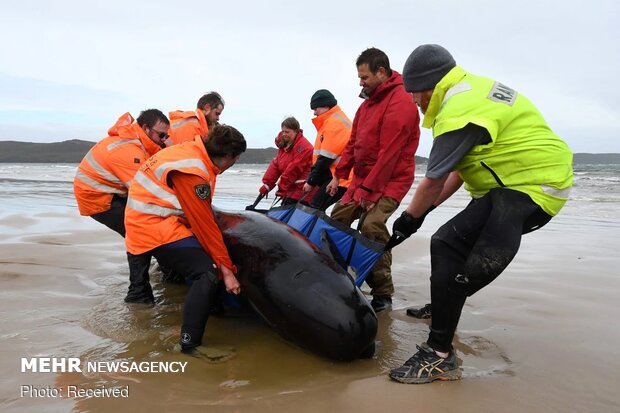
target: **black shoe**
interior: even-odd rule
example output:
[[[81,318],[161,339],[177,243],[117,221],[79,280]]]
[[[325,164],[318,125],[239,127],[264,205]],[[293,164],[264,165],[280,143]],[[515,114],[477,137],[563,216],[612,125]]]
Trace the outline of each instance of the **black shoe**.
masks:
[[[418,384],[429,383],[435,380],[457,380],[461,378],[461,372],[458,366],[455,350],[452,349],[448,357],[444,358],[439,357],[431,347],[425,342],[416,348],[418,348],[418,352],[408,360],[400,367],[391,370],[388,376],[392,379],[399,382],[409,384]]]
[[[129,295],[129,294],[125,297],[124,301],[125,303],[142,304],[154,304],[154,297],[151,295],[145,295],[139,296]]]
[[[409,316],[414,317],[420,319],[430,319],[432,316],[431,304],[429,303],[420,308],[414,307],[408,308],[405,313]]]
[[[372,308],[373,308],[376,313],[387,309],[391,309],[392,305],[392,300],[390,296],[373,296],[371,303]]]

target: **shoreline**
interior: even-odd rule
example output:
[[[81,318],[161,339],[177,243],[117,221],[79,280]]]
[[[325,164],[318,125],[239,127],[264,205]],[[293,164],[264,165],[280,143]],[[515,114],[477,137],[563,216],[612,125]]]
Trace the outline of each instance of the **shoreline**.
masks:
[[[408,408],[471,412],[496,410],[501,412],[544,411],[611,411],[620,408],[614,369],[618,366],[620,333],[614,329],[620,279],[615,275],[620,262],[615,248],[620,244],[620,225],[611,219],[579,217],[580,208],[570,209],[540,230],[525,236],[519,253],[507,270],[494,282],[467,301],[454,343],[464,371],[462,381],[424,385],[405,385],[389,381],[387,370],[402,363],[415,352],[415,345],[426,339],[429,322],[406,317],[404,309],[428,302],[430,266],[428,244],[433,231],[461,207],[459,200],[429,216],[420,231],[394,250],[393,276],[396,289],[393,311],[379,314],[378,352],[374,359],[338,364],[301,350],[276,336],[269,328],[254,320],[218,318],[209,321],[206,338],[213,343],[235,347],[236,358],[216,366],[191,360],[184,374],[106,373],[97,374],[19,373],[19,358],[46,355],[94,360],[185,361],[169,351],[177,336],[184,291],[174,286],[153,285],[161,304],[146,309],[128,306],[121,302],[128,283],[123,241],[117,234],[76,213],[44,212],[35,215],[11,214],[2,216],[0,224],[9,229],[0,239],[3,326],[0,367],[6,372],[0,405],[3,411],[59,411],[162,410],[204,411],[204,405],[215,411],[251,408],[256,412],[287,411],[315,411],[372,412],[379,404],[386,409]],[[108,387],[129,386],[129,397],[53,399],[19,397],[19,386],[77,386],[90,390],[101,383]],[[604,354],[600,352],[601,343],[610,343]]]

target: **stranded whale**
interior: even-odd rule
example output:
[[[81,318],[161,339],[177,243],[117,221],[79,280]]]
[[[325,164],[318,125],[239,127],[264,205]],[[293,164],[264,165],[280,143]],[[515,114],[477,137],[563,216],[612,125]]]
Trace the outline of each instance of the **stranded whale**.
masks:
[[[251,306],[275,331],[287,340],[316,353],[336,360],[350,360],[371,355],[374,350],[374,342],[377,331],[377,318],[368,301],[355,285],[351,277],[337,263],[298,232],[281,222],[255,212],[226,212],[215,209],[215,215],[231,257],[238,268],[237,277],[241,285],[241,298],[246,300]]]

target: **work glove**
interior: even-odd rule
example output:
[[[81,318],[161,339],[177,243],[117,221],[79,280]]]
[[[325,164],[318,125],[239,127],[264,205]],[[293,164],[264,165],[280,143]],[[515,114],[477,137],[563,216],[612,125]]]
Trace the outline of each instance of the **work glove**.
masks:
[[[427,214],[431,212],[436,206],[431,206],[421,217],[415,218],[406,211],[403,211],[400,217],[395,220],[392,229],[392,235],[383,250],[387,251],[398,245],[415,233],[421,226]]]
[[[270,188],[265,184],[263,184],[259,189],[259,193],[264,196],[267,196],[268,192],[269,194]]]

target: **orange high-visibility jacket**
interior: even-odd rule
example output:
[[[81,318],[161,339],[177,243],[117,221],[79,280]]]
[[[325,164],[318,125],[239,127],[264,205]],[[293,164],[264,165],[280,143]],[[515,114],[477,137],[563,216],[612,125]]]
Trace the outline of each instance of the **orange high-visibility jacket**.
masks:
[[[349,140],[351,132],[351,121],[337,104],[328,111],[312,119],[312,121],[317,130],[317,136],[314,143],[313,160],[315,166],[318,156],[323,156],[334,160],[330,167],[332,177],[335,176],[335,171],[340,159],[340,157]],[[347,187],[350,182],[350,178],[340,180],[339,186]]]
[[[215,191],[216,177],[220,171],[212,162],[207,153],[203,141],[199,137],[193,142],[169,147],[149,159],[136,174],[130,188],[125,216],[126,236],[125,240],[127,249],[131,254],[140,254],[161,246],[193,235],[183,210],[173,188],[168,185],[168,175],[174,171],[197,176],[209,183],[211,193],[207,195],[210,199]],[[201,223],[216,229],[217,239],[209,240],[211,244],[203,247],[208,251],[216,264],[223,264],[230,268],[233,267],[213,214],[199,218]]]
[[[150,156],[162,149],[149,138],[129,113],[124,113],[108,131],[109,136],[100,141],[94,146],[89,151],[78,166],[74,180],[74,192],[78,207],[81,215],[89,216],[109,210],[113,194],[126,197],[131,180],[142,163]]]
[[[205,142],[209,131],[204,113],[199,108],[194,111],[174,111],[169,113],[170,123],[169,135],[173,145],[189,141],[194,141],[196,136],[200,136]]]

